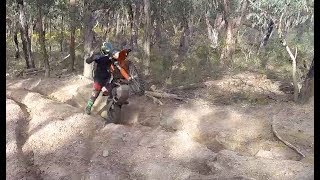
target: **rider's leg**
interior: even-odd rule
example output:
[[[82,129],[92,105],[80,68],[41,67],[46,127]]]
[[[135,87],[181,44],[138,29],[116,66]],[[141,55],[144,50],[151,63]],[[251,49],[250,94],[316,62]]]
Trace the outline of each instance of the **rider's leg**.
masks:
[[[86,109],[85,110],[86,114],[90,114],[91,112],[92,107],[95,101],[99,95],[101,90],[101,86],[100,83],[95,81],[93,85],[93,89],[92,94],[90,98],[87,103]]]
[[[111,95],[112,85],[111,83],[113,76],[110,74],[108,78],[106,79],[102,88],[103,96],[108,96],[110,93]]]
[[[112,88],[111,87],[111,83],[108,83],[108,81],[102,89],[103,95],[104,96],[108,96],[110,93]]]

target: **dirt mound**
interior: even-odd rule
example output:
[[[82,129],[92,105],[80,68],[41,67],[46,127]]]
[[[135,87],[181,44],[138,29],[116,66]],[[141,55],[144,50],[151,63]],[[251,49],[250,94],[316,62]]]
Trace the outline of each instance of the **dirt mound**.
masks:
[[[25,163],[24,164],[24,160],[21,148],[22,148],[22,144],[24,139],[22,134],[24,130],[23,124],[26,120],[26,118],[23,112],[17,103],[16,104],[13,100],[7,99],[6,102],[6,158],[6,178],[9,179],[20,179],[24,177],[26,175],[27,171],[27,167]]]
[[[217,80],[209,80],[205,82],[208,89],[201,89],[195,92],[193,96],[197,97],[212,101],[217,105],[229,105],[237,103],[252,104],[266,104],[273,103],[276,101],[284,101],[286,102],[292,99],[291,91],[289,94],[282,91],[280,87],[284,82],[268,79],[266,75],[261,74],[252,72],[243,72],[238,74],[230,75],[228,74]]]
[[[294,179],[314,179],[314,170],[312,165],[306,164],[300,162],[287,160],[272,160],[263,158],[259,158],[242,156],[237,155],[234,151],[223,150],[218,153],[216,159],[218,159],[209,165],[215,170],[216,174],[213,176],[218,179],[225,178],[236,179],[236,177],[244,177],[244,179],[287,179],[285,180]]]
[[[11,97],[16,101],[18,101],[26,105],[30,114],[30,119],[26,132],[27,138],[22,147],[22,153],[30,155],[29,159],[39,168],[38,175],[42,177],[62,177],[67,175],[80,173],[86,170],[86,166],[84,164],[88,163],[86,157],[90,151],[90,146],[86,145],[92,136],[96,129],[103,126],[103,122],[100,118],[85,115],[76,108],[69,105],[56,102],[46,98],[39,94],[22,90],[17,90],[13,91],[7,90],[7,96]]]
[[[106,124],[102,118],[97,115],[88,116],[83,114],[83,108],[86,100],[85,95],[90,96],[92,82],[73,77],[61,79],[31,79],[12,81],[7,81],[7,96],[27,107],[30,117],[28,123],[24,128],[26,137],[20,148],[30,162],[33,172],[32,177],[40,177],[46,179],[79,179],[83,178],[98,179],[224,179],[313,179],[313,136],[312,131],[314,122],[313,105],[300,106],[285,102],[274,102],[266,105],[244,106],[240,104],[227,105],[215,104],[211,101],[201,98],[194,100],[190,100],[186,103],[178,101],[162,99],[164,105],[160,106],[147,97],[131,97],[128,104],[123,110],[124,125]],[[299,162],[300,157],[297,153],[274,137],[271,127],[271,123],[275,123],[280,135],[304,151],[306,158]],[[95,113],[104,105],[104,100],[101,96],[95,107]],[[7,111],[11,112],[19,106],[13,106],[9,99]],[[20,118],[9,114],[13,121]],[[11,171],[13,176],[18,177],[17,171]],[[13,136],[7,137],[7,144]],[[20,172],[25,172],[22,166]],[[15,164],[14,159],[9,159]]]

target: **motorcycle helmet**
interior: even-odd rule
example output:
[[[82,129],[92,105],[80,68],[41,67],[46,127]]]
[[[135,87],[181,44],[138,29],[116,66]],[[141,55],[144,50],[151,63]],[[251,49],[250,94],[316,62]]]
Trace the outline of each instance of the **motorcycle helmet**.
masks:
[[[101,47],[101,53],[105,55],[106,55],[110,54],[108,53],[113,54],[113,50],[114,51],[111,43],[107,42],[104,42]]]

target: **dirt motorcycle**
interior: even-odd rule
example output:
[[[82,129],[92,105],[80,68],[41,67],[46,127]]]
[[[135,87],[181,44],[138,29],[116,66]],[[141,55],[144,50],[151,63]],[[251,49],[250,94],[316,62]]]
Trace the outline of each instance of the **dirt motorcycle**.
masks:
[[[141,76],[133,63],[127,59],[127,57],[131,51],[131,49],[124,49],[120,51],[117,59],[113,58],[112,63],[110,66],[111,77],[109,82],[111,83],[111,91],[106,101],[106,104],[101,112],[101,116],[109,122],[112,123],[119,123],[121,119],[121,110],[122,106],[128,104],[128,99],[130,95],[136,94],[140,96],[144,94],[145,89],[144,88],[144,83]]]

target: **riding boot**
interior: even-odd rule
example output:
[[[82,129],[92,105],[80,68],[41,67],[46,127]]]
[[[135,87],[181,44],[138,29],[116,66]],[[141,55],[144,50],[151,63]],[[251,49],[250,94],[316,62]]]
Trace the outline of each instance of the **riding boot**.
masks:
[[[92,107],[94,103],[95,102],[91,99],[89,99],[87,103],[87,105],[85,109],[85,113],[89,115],[90,115]]]
[[[91,114],[91,110],[93,105],[95,101],[99,95],[100,91],[96,90],[95,89],[92,93],[92,95],[89,100],[88,99],[87,105],[85,109],[85,113],[89,115]]]

